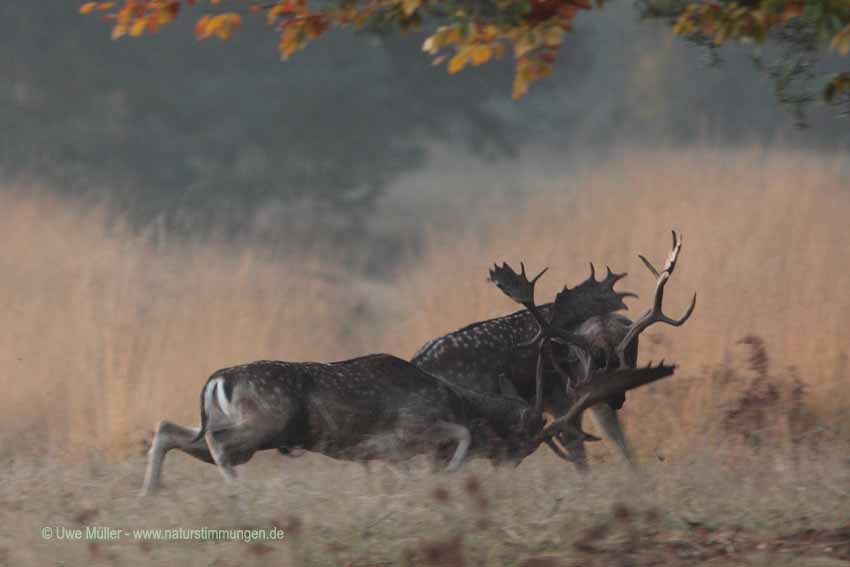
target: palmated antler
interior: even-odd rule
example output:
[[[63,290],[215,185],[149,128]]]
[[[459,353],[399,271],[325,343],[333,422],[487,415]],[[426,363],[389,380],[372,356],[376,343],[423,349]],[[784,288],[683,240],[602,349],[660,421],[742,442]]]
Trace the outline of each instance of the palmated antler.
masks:
[[[616,311],[629,309],[623,300],[627,297],[638,297],[633,292],[619,292],[614,290],[614,285],[626,276],[626,273],[615,273],[606,265],[606,276],[601,280],[597,280],[594,266],[591,262],[590,267],[591,272],[588,278],[578,285],[571,289],[565,286],[556,296],[552,309],[551,324],[559,329],[568,328],[581,323],[594,316],[604,315]]]
[[[534,291],[536,282],[549,268],[543,270],[531,280],[528,280],[523,262],[521,265],[521,272],[517,274],[509,264],[503,263],[501,267],[496,264],[489,272],[489,279],[510,298],[526,307],[538,324],[539,329],[536,335],[529,341],[519,346],[531,346],[537,343],[538,349],[536,372],[536,388],[534,410],[537,416],[542,416],[542,378],[543,352],[547,342],[554,341],[563,344],[572,345],[589,352],[589,345],[585,339],[567,332],[554,325],[544,317],[534,302]],[[552,315],[555,320],[557,315]]]
[[[665,287],[675,268],[682,245],[682,237],[672,230],[673,245],[664,267],[660,272],[642,255],[638,255],[644,264],[657,279],[653,302],[653,306],[631,324],[626,334],[615,350],[621,368],[625,366],[624,353],[629,344],[643,331],[654,323],[661,322],[677,327],[683,325],[690,317],[695,307],[696,301],[696,292],[684,316],[679,319],[673,319],[665,315],[662,310],[663,297]]]
[[[663,361],[658,365],[653,367],[651,362],[646,368],[621,368],[614,370],[594,370],[590,379],[576,389],[576,400],[565,415],[554,420],[536,436],[534,443],[538,445],[556,436],[565,436],[572,437],[571,441],[594,441],[599,439],[581,430],[580,417],[583,411],[614,396],[672,375],[676,369],[675,365],[664,365]]]
[[[548,324],[534,302],[535,283],[548,271],[548,267],[545,268],[529,281],[526,274],[524,263],[521,262],[521,271],[518,275],[509,264],[504,261],[502,266],[495,265],[489,272],[489,281],[493,282],[502,292],[516,302],[525,306],[536,320],[541,329],[545,328]],[[535,344],[540,337],[539,334],[527,344]]]

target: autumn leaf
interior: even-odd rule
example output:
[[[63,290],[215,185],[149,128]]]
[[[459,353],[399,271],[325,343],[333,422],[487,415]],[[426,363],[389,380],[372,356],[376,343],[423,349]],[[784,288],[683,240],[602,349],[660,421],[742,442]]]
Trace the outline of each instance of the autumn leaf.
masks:
[[[515,100],[519,99],[527,93],[529,85],[529,81],[527,77],[521,76],[519,72],[517,72],[514,80],[512,94],[512,98]]]
[[[134,37],[141,36],[144,32],[147,25],[147,19],[136,19],[131,25],[129,30],[129,34]]]
[[[310,39],[315,39],[325,32],[328,26],[324,18],[320,16],[316,16],[305,19],[304,28],[307,34]]]
[[[450,74],[454,74],[459,72],[466,66],[468,59],[468,55],[462,51],[452,57],[449,62],[447,69]]]
[[[431,56],[434,65],[448,61],[446,68],[451,75],[469,67],[481,65],[512,51],[516,66],[513,89],[514,99],[523,96],[534,82],[548,75],[578,13],[603,5],[603,0],[494,0],[484,14],[475,9],[475,3],[451,0],[335,0],[320,3],[314,0],[288,0],[268,1],[250,0],[246,12],[265,19],[279,34],[279,54],[285,60],[332,27],[361,28],[375,23],[402,31],[416,25],[424,6],[435,11],[445,22],[422,43],[422,50]],[[816,20],[823,49],[829,48],[841,55],[850,55],[850,1],[841,0],[678,0],[679,14],[672,27],[676,34],[687,36],[703,34],[711,43],[769,41],[774,29],[795,18]],[[101,19],[112,23],[111,36],[114,40],[127,35],[135,37],[156,32],[160,26],[173,22],[183,7],[228,5],[220,0],[120,0],[112,2],[81,2],[80,14],[102,12]],[[243,20],[238,12],[200,13],[194,25],[194,34],[199,40],[211,37],[228,40]],[[823,92],[832,99],[850,91],[850,81],[844,73],[833,79]]]
[[[477,66],[487,62],[491,57],[492,51],[489,45],[479,45],[472,48],[471,53],[471,60],[473,65]]]
[[[824,89],[823,94],[824,100],[828,103],[832,103],[836,97],[845,94],[850,94],[850,73],[841,73],[833,76]]]
[[[281,35],[279,45],[279,51],[282,59],[285,60],[300,48],[299,31],[295,26],[291,25],[285,28]]]
[[[423,42],[422,49],[425,52],[430,53],[434,53],[439,49],[439,45],[435,36],[436,35],[431,35]]]
[[[790,2],[786,4],[782,12],[781,18],[783,22],[787,22],[791,19],[801,16],[804,8],[802,2]]]
[[[831,42],[831,48],[835,50],[842,55],[848,55],[850,52],[850,24],[834,36]]]
[[[421,0],[402,0],[402,8],[405,16],[409,17],[415,13],[421,4]]]
[[[446,44],[456,43],[460,41],[461,37],[461,31],[460,26],[455,25],[450,27],[446,29],[445,40]]]
[[[560,46],[563,40],[564,31],[560,28],[556,27],[551,27],[544,30],[543,35],[544,44],[548,47],[556,47]]]
[[[163,25],[169,23],[175,19],[179,12],[180,6],[179,2],[173,1],[160,8],[157,12],[156,23]]]
[[[209,36],[209,32],[208,27],[212,16],[204,15],[197,20],[194,27],[194,32],[196,39],[203,39]]]

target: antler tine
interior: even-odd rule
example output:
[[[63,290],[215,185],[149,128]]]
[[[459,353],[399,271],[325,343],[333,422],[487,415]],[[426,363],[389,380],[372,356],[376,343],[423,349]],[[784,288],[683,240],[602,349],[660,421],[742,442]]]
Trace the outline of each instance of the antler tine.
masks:
[[[547,266],[536,276],[532,279],[530,283],[532,284],[532,286],[548,271],[549,267]]]
[[[641,254],[637,254],[639,258],[655,277],[658,278],[660,275],[658,271],[649,261],[646,257]]]
[[[542,417],[542,407],[543,401],[542,397],[543,383],[543,354],[546,343],[545,338],[539,342],[537,359],[536,363],[535,386],[535,402],[534,406],[535,416]]]
[[[622,368],[618,370],[594,373],[593,379],[579,389],[578,398],[565,415],[554,420],[538,435],[537,440],[541,442],[562,432],[565,425],[571,425],[573,434],[578,432],[582,440],[593,440],[579,426],[576,418],[586,409],[609,398],[613,395],[637,388],[672,375],[676,367],[672,365],[666,367],[663,363],[657,366],[650,366],[640,369]]]
[[[590,356],[590,345],[584,337],[559,330],[546,323],[541,329],[531,344],[539,340],[535,382],[536,386],[535,405],[535,411],[539,416],[542,412],[542,402],[543,374],[542,370],[544,350],[547,342],[551,341],[560,344],[576,347],[584,369],[583,376],[579,383],[584,384],[589,380],[591,371]],[[570,383],[570,373],[556,362],[550,348],[550,357],[556,371],[564,378],[565,385]]]
[[[573,422],[582,412],[593,404],[589,403],[591,392],[587,391],[582,394],[570,408],[566,414],[554,420],[547,426],[543,430],[538,436],[541,441],[547,438],[550,438],[558,434],[558,430],[566,424]]]
[[[663,269],[659,271],[642,255],[638,255],[647,268],[655,275],[657,279],[652,308],[648,310],[635,321],[629,328],[625,336],[617,347],[616,351],[621,367],[625,367],[624,353],[629,344],[644,330],[653,324],[659,322],[676,327],[683,325],[690,317],[695,307],[696,301],[696,293],[684,315],[678,319],[673,319],[664,314],[662,309],[664,292],[665,287],[675,268],[682,245],[682,236],[672,230],[672,247]]]
[[[534,292],[536,282],[548,271],[548,267],[544,269],[531,280],[528,279],[523,261],[520,263],[521,269],[520,273],[515,272],[507,262],[503,262],[502,266],[495,264],[489,271],[489,281],[493,282],[503,293],[516,302],[521,304],[532,310],[534,305]]]
[[[523,261],[520,265],[522,269],[518,275],[505,261],[500,269],[497,264],[490,272],[490,279],[504,293],[510,298],[526,307],[538,324],[539,330],[533,339],[521,346],[530,346],[538,343],[538,351],[536,375],[536,391],[534,408],[537,415],[542,415],[542,365],[543,351],[547,341],[558,334],[557,330],[553,329],[536,305],[534,298],[535,284],[548,270],[548,266],[529,281]]]

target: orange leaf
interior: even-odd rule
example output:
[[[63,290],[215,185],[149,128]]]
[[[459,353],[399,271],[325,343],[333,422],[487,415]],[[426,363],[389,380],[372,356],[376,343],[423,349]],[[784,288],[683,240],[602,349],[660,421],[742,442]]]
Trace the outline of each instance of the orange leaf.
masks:
[[[130,36],[137,37],[142,35],[147,25],[147,19],[136,19],[130,27]]]
[[[803,12],[803,5],[798,2],[791,2],[786,5],[783,10],[781,18],[784,23],[793,18],[801,16]]]
[[[285,28],[281,35],[279,46],[279,49],[282,59],[285,60],[296,51],[298,50],[300,46],[298,38],[299,34],[295,26],[290,25]]]
[[[209,29],[208,29],[211,18],[209,15],[204,15],[198,19],[194,27],[194,32],[197,40],[203,39],[209,36]]]
[[[309,38],[314,39],[321,35],[327,28],[327,22],[321,17],[310,17],[305,22],[304,28]]]
[[[454,74],[462,70],[465,66],[467,62],[467,55],[462,52],[453,56],[450,60],[447,69],[450,74]]]
[[[97,4],[96,2],[87,2],[80,6],[79,11],[80,14],[86,14],[90,13],[96,8]]]
[[[126,5],[118,13],[117,21],[118,25],[125,27],[129,25],[133,15],[133,9],[132,5]]]
[[[125,35],[127,31],[127,26],[122,24],[118,23],[113,27],[111,34],[111,39],[116,40]]]
[[[473,48],[471,52],[471,58],[473,65],[477,66],[487,62],[492,56],[492,51],[489,45],[478,45]]]

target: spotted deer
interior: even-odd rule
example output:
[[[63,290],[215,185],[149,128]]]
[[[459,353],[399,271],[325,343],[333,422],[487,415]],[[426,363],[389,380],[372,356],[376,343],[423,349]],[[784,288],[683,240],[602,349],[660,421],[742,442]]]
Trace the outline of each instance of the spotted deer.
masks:
[[[696,293],[681,319],[668,318],[662,311],[664,289],[675,268],[682,245],[682,238],[673,230],[673,244],[664,267],[658,271],[642,254],[638,257],[656,279],[653,307],[633,322],[618,311],[627,309],[623,299],[637,296],[633,293],[614,291],[614,285],[627,275],[615,273],[608,268],[604,278],[597,281],[593,264],[589,278],[573,289],[564,288],[551,303],[537,306],[532,303],[524,309],[509,315],[474,323],[428,342],[410,360],[417,367],[470,390],[491,393],[512,393],[530,402],[538,394],[542,396],[542,410],[553,416],[565,416],[574,397],[573,386],[586,372],[588,364],[593,369],[636,368],[638,353],[638,335],[651,324],[660,322],[679,327],[690,318],[696,303]],[[625,388],[590,408],[604,435],[615,444],[626,461],[632,463],[632,456],[617,414],[625,402]],[[572,345],[562,345],[557,341],[539,342],[540,354],[531,347],[532,339],[540,330],[540,320],[550,321],[552,327],[571,336]],[[574,463],[580,471],[587,471],[585,449],[582,441],[572,442],[560,440],[571,445],[566,454],[550,441],[548,445],[559,456]],[[538,365],[542,365],[542,384],[536,379]]]
[[[165,454],[175,448],[207,463],[215,464],[227,481],[236,479],[235,466],[248,462],[256,451],[275,450],[285,453],[293,449],[317,452],[339,460],[366,461],[377,459],[399,462],[420,454],[430,454],[449,471],[457,471],[466,458],[483,457],[497,463],[512,462],[516,464],[554,436],[588,440],[577,419],[588,406],[608,397],[673,374],[672,366],[597,372],[593,379],[579,386],[577,400],[568,410],[564,418],[545,428],[542,414],[518,397],[482,394],[461,389],[437,377],[430,376],[409,363],[391,355],[379,354],[328,364],[261,361],[216,371],[201,391],[201,427],[186,428],[167,421],[160,422],[149,452],[143,494],[151,494],[159,488]],[[446,464],[440,460],[447,450],[451,455]]]
[[[674,367],[661,365],[647,368],[597,369],[585,364],[583,377],[573,386],[574,400],[552,424],[545,426],[542,409],[542,353],[551,341],[574,346],[589,360],[583,339],[558,330],[555,325],[572,310],[581,308],[567,292],[554,303],[552,319],[542,318],[533,303],[533,282],[505,267],[490,273],[494,283],[533,312],[538,328],[531,345],[539,344],[536,370],[534,404],[510,394],[480,392],[464,388],[391,355],[378,354],[332,363],[261,361],[214,371],[200,392],[200,428],[186,428],[167,421],[160,422],[149,452],[143,491],[147,495],[159,489],[164,457],[174,448],[217,466],[226,480],[236,479],[235,466],[248,462],[256,451],[277,450],[284,454],[294,450],[317,452],[336,459],[365,462],[376,459],[399,461],[427,453],[450,472],[458,470],[466,458],[479,457],[518,464],[542,443],[555,447],[553,436],[568,444],[595,439],[581,430],[581,416],[586,408],[629,390],[673,374]]]

